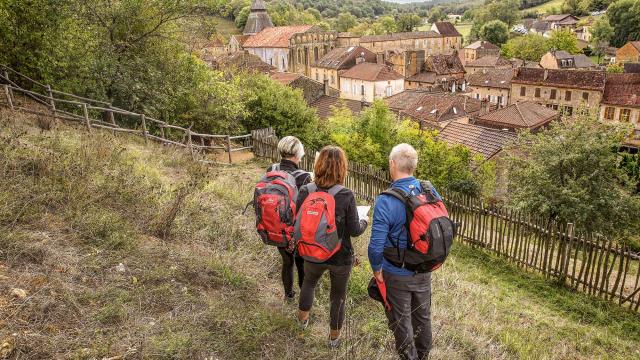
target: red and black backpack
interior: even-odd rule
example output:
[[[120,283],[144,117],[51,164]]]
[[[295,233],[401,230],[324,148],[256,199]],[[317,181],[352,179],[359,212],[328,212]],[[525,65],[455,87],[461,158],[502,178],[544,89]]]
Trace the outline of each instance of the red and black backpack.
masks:
[[[269,172],[267,172],[255,186],[253,201],[249,204],[253,204],[256,216],[256,229],[265,244],[291,248],[293,228],[296,216],[296,202],[298,194],[298,190],[296,184],[296,178],[306,173],[304,170],[297,170],[292,173],[280,170],[279,164],[274,164]]]
[[[312,183],[307,185],[309,195],[306,197],[299,210],[295,224],[294,233],[294,239],[297,244],[297,250],[299,255],[306,260],[315,263],[321,263],[326,261],[341,249],[341,240],[338,235],[335,218],[335,195],[345,187],[336,184],[325,192],[318,189],[317,185]]]
[[[407,222],[406,227],[408,236],[406,249],[400,249],[397,238],[393,248],[385,248],[383,254],[385,258],[395,266],[418,272],[431,272],[439,268],[445,261],[450,251],[456,231],[456,227],[449,217],[447,209],[429,182],[420,182],[422,191],[416,195],[394,188],[389,189],[381,193],[397,198],[405,205]]]

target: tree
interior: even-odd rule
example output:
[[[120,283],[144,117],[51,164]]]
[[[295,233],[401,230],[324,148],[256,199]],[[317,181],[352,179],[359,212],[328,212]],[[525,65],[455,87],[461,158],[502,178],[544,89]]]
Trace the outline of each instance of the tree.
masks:
[[[624,69],[621,65],[617,64],[611,64],[606,67],[606,72],[609,73],[624,73]]]
[[[587,14],[587,8],[590,2],[586,0],[564,0],[562,7],[562,13],[568,13],[575,16],[579,16]]]
[[[348,12],[342,12],[344,13],[340,13],[336,19],[335,23],[335,27],[336,31],[343,32],[345,32],[357,25],[357,19],[355,16]]]
[[[519,0],[492,0],[480,8],[474,11],[473,24],[471,31],[471,36],[474,40],[480,37],[480,31],[483,25],[494,20],[499,20],[505,23],[509,27],[513,26],[522,17],[519,9],[521,4]]]
[[[611,46],[620,47],[630,41],[635,41],[640,40],[640,17],[640,0],[617,0],[611,4],[607,10],[607,16],[614,29],[614,33],[611,40]]]
[[[509,30],[506,24],[499,20],[493,20],[483,25],[480,31],[480,38],[498,46],[500,46],[508,40],[509,36]]]
[[[392,16],[381,16],[377,21],[372,24],[373,34],[389,34],[397,32],[397,28],[395,20]]]
[[[422,23],[422,19],[418,15],[414,14],[403,14],[398,17],[397,25],[398,31],[405,32],[411,32]]]
[[[547,41],[543,36],[534,34],[530,34],[518,37],[508,40],[502,47],[502,55],[508,58],[517,58],[529,61],[539,61],[542,57],[549,49]]]
[[[598,57],[598,63],[600,62],[600,58],[605,54],[606,49],[609,45],[611,39],[614,33],[613,27],[610,24],[607,17],[605,16],[600,18],[596,21],[591,29],[592,38],[590,44],[592,49],[592,53]]]
[[[437,22],[446,18],[446,14],[444,14],[441,7],[437,6],[432,8],[429,12],[428,17],[428,21],[429,23],[433,23]]]
[[[248,16],[250,12],[250,6],[245,6],[247,7],[242,8],[238,14],[235,19],[235,23],[236,25],[239,29],[243,29],[245,27]]]
[[[573,222],[580,231],[594,232],[619,237],[628,234],[637,234],[640,229],[640,219],[636,216],[640,208],[640,197],[633,195],[633,184],[626,173],[618,167],[619,157],[617,150],[628,133],[629,129],[623,126],[602,123],[597,120],[597,116],[586,114],[553,123],[549,130],[533,134],[525,131],[519,134],[517,145],[508,152],[508,163],[510,202],[514,208],[549,218],[564,223]]]
[[[566,51],[572,54],[577,54],[581,52],[578,46],[577,39],[575,35],[571,31],[567,30],[556,30],[551,33],[551,35],[547,41],[549,49],[562,50]]]

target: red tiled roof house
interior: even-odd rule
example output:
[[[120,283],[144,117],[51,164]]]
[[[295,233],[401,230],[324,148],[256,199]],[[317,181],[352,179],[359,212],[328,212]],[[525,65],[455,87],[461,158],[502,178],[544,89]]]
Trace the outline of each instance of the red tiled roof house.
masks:
[[[353,100],[361,100],[367,102],[371,102],[375,99],[388,97],[404,91],[404,80],[403,76],[385,64],[362,62],[339,75],[341,85],[340,89],[341,97]]]

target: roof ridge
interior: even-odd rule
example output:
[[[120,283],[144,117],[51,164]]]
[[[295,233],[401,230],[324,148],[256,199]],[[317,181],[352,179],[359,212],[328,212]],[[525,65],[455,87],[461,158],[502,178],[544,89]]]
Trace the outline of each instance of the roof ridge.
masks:
[[[526,126],[530,126],[530,125],[526,120],[521,111],[518,105],[519,103],[517,102],[514,104],[517,111],[519,115],[522,120],[522,121]]]

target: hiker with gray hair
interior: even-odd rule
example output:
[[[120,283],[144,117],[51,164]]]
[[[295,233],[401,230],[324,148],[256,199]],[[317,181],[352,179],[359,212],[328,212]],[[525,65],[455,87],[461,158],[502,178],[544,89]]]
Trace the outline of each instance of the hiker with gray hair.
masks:
[[[375,204],[370,242],[368,248],[368,256],[376,281],[386,287],[386,300],[389,306],[384,309],[389,322],[389,328],[393,331],[395,339],[395,347],[402,360],[427,359],[432,346],[432,335],[430,314],[431,300],[431,272],[422,272],[408,269],[402,264],[395,263],[387,258],[388,251],[406,251],[409,234],[407,227],[407,211],[404,202],[393,196],[387,191],[377,197]],[[389,167],[392,180],[390,190],[407,195],[417,195],[422,193],[424,184],[413,176],[418,163],[418,154],[410,144],[398,144],[392,150],[389,157]],[[431,187],[434,196],[441,197]]]
[[[275,171],[284,171],[291,174],[295,179],[298,190],[303,186],[311,182],[311,174],[299,168],[299,164],[305,153],[304,147],[300,140],[293,136],[286,136],[280,140],[277,147],[281,160],[278,164],[271,165],[266,172]],[[285,295],[285,300],[290,303],[294,302],[296,293],[293,289],[294,277],[294,265],[297,270],[298,278],[298,285],[301,289],[304,278],[304,260],[295,253],[290,252],[286,247],[277,247],[282,259],[282,265],[281,274]]]

